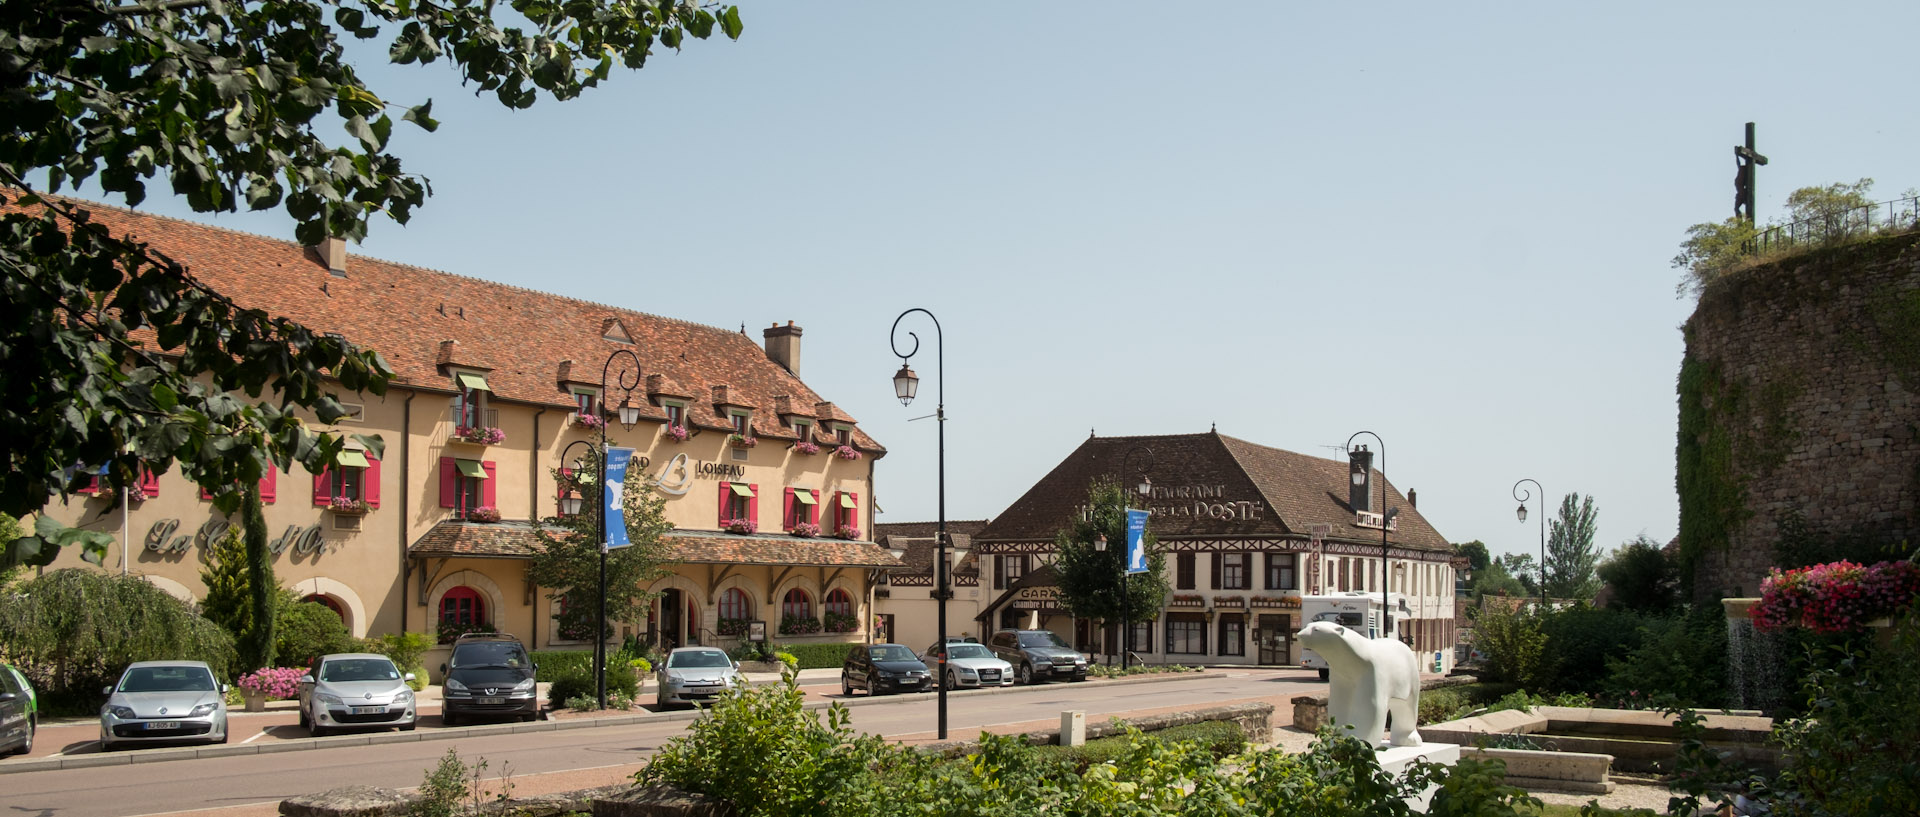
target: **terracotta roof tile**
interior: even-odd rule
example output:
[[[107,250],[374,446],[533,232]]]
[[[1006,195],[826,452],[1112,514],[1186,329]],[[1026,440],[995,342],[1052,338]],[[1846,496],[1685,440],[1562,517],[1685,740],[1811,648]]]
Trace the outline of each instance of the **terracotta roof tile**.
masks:
[[[715,533],[684,534],[670,533],[667,537],[669,561],[684,563],[759,564],[877,567],[898,567],[902,563],[877,544],[867,541],[852,541],[827,538],[803,538],[784,535],[734,535]]]
[[[875,541],[888,550],[897,547],[906,551],[902,561],[908,566],[893,573],[895,577],[914,576],[931,579],[936,557],[935,536],[938,526],[937,522],[915,522],[911,523],[883,523],[875,525]],[[952,570],[953,584],[965,586],[976,584],[979,571],[978,559],[971,549],[973,534],[987,526],[987,520],[948,520],[947,527],[951,547],[965,554]]]
[[[408,548],[408,555],[416,557],[456,557],[529,558],[539,549],[530,524],[523,522],[473,523],[453,521],[443,521],[427,531]]]

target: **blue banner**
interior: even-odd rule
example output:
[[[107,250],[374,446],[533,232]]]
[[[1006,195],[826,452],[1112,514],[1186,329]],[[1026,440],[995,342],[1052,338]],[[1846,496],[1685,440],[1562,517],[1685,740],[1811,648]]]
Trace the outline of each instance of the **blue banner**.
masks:
[[[1145,547],[1144,536],[1149,512],[1144,510],[1129,509],[1125,509],[1126,521],[1126,550],[1127,560],[1125,572],[1129,574],[1148,572],[1149,569]]]
[[[603,481],[605,486],[604,495],[606,536],[605,547],[611,549],[630,545],[622,502],[624,491],[624,483],[629,465],[634,453],[634,449],[609,447],[606,456],[606,473]]]

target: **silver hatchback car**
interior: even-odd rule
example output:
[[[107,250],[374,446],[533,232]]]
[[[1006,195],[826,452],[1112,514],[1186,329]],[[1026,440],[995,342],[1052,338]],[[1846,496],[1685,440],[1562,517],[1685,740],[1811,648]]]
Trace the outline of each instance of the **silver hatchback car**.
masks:
[[[225,685],[218,683],[207,664],[195,661],[147,661],[130,664],[116,684],[103,690],[109,696],[100,713],[102,751],[109,751],[129,745],[184,741],[228,742],[228,713],[224,701]]]
[[[317,659],[312,672],[300,679],[300,723],[315,737],[323,736],[337,729],[351,727],[397,727],[403,731],[412,731],[418,723],[414,693],[407,683],[415,678],[412,673],[402,674],[387,656],[376,654],[330,654]]]

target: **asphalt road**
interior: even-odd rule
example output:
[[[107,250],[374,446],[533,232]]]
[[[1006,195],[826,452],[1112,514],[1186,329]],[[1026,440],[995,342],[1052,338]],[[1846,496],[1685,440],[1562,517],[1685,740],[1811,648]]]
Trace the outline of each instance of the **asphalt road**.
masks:
[[[504,770],[517,777],[607,768],[609,778],[581,783],[581,787],[615,782],[612,767],[631,766],[687,727],[683,721],[361,746],[157,763],[134,763],[130,765],[0,775],[0,814],[36,817],[125,817],[259,804],[347,785],[413,788],[449,748],[456,748],[465,761],[487,760],[487,777],[497,777]],[[1222,670],[1199,677],[1148,683],[1058,683],[997,693],[953,696],[949,705],[950,737],[969,737],[986,727],[1002,731],[1025,723],[1031,728],[1057,721],[1061,710],[1083,709],[1091,723],[1129,712],[1196,708],[1247,700],[1288,701],[1292,695],[1318,688],[1311,673],[1297,670]],[[912,742],[931,739],[935,723],[935,696],[924,693],[902,703],[850,707],[854,728]],[[1284,721],[1290,711],[1283,707],[1275,720]]]

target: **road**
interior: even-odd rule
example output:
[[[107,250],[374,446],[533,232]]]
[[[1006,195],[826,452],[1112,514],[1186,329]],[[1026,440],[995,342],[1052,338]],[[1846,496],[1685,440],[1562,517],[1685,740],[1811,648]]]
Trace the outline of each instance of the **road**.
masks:
[[[489,778],[508,770],[516,779],[516,794],[613,784],[668,739],[683,732],[688,722],[680,721],[361,746],[96,768],[56,770],[0,775],[0,799],[7,813],[47,817],[122,817],[225,808],[234,814],[272,814],[272,808],[236,809],[347,785],[368,785],[400,789],[418,786],[424,773],[452,747],[468,762],[486,759]],[[1295,670],[1224,670],[1165,682],[1052,684],[995,693],[955,695],[949,703],[950,737],[969,737],[981,730],[1020,731],[1057,723],[1060,710],[1083,709],[1092,723],[1125,713],[1192,709],[1239,701],[1266,700],[1282,707],[1275,720],[1286,722],[1291,695],[1320,688],[1310,672]],[[934,695],[916,695],[906,702],[854,706],[849,709],[853,727],[910,743],[932,740],[935,721]],[[839,699],[838,689],[813,688],[809,695]]]

